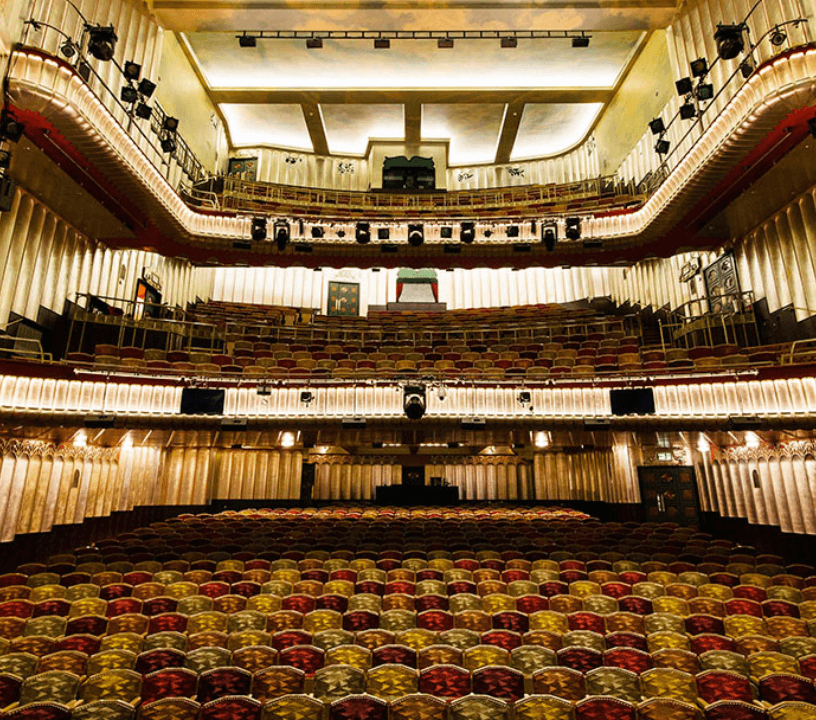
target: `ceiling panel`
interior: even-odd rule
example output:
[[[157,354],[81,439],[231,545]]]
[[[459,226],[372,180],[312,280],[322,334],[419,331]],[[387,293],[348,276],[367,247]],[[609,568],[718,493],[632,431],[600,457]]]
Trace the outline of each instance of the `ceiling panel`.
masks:
[[[404,106],[395,104],[325,104],[320,106],[330,153],[335,154],[347,154],[360,155],[364,154],[370,138],[400,139],[404,138]]]
[[[449,162],[452,166],[494,162],[499,134],[506,105],[501,104],[426,104],[423,106],[422,123],[422,137],[426,139],[450,139]]]
[[[308,151],[312,151],[312,144],[300,104],[261,105],[249,104],[221,104],[220,107],[228,123],[231,139],[234,146],[270,145]]]
[[[552,88],[613,87],[644,33],[636,31],[594,33],[589,48],[572,48],[568,39],[538,40],[519,39],[516,49],[502,49],[496,39],[457,41],[453,49],[438,49],[435,41],[415,40],[392,40],[390,50],[374,49],[371,40],[326,40],[322,49],[307,49],[303,40],[258,40],[256,48],[240,48],[233,33],[195,32],[186,35],[209,85],[214,88],[300,89],[421,88]]]
[[[574,104],[530,104],[525,106],[516,141],[511,154],[511,161],[554,155],[566,151],[583,139],[588,132],[603,107],[603,103],[578,103]]]

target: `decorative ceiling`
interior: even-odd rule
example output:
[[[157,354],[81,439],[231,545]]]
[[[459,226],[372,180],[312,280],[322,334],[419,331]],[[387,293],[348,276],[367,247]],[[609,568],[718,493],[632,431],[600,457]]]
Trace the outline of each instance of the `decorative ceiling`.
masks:
[[[667,25],[675,9],[675,0],[598,0],[592,4],[546,0],[522,0],[512,5],[461,0],[429,4],[411,0],[316,0],[308,3],[272,2],[256,0],[153,0],[153,8],[166,29],[178,32],[213,102],[221,109],[233,147],[268,146],[339,155],[363,155],[370,140],[449,140],[449,164],[462,166],[558,155],[583,141],[629,70],[652,29]],[[258,39],[255,47],[240,47],[235,34],[265,30],[447,30],[454,31],[551,30],[584,31],[593,36],[588,48],[573,47],[570,39],[519,39],[516,48],[503,48],[497,39],[456,39],[452,48],[438,48],[435,40],[392,39],[388,49],[375,49],[372,40],[324,40],[322,48],[307,48],[304,40]]]

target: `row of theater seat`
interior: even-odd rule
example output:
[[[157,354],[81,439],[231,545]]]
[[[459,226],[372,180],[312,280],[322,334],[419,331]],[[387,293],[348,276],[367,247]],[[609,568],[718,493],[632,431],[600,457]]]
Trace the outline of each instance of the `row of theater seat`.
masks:
[[[755,718],[809,718],[816,667],[816,574],[812,568],[675,525],[600,523],[572,510],[537,508],[407,510],[354,507],[183,516],[20,568],[0,577],[0,672],[23,703],[8,715],[29,718],[46,706],[58,714],[78,701],[77,717],[125,718],[139,702],[141,717],[272,718],[442,717],[469,718],[611,718],[661,720]],[[67,696],[46,696],[58,683],[54,674],[64,673]]]

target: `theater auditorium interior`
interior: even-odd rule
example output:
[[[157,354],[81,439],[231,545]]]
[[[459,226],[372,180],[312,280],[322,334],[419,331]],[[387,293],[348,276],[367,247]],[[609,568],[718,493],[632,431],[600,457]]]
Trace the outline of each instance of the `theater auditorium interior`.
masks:
[[[308,0],[2,0],[0,18],[0,720],[816,720],[816,0]]]

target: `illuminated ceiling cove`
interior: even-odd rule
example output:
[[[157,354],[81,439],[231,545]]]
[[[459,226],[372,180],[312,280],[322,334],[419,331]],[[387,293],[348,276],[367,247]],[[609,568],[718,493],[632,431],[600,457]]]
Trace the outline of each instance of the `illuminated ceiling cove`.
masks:
[[[652,29],[666,25],[676,4],[671,0],[598,0],[589,8],[542,0],[520,3],[511,8],[477,6],[471,0],[455,5],[421,6],[410,0],[348,3],[343,0],[294,5],[225,0],[154,0],[154,10],[167,28],[178,32],[212,99],[222,110],[233,146],[266,145],[343,155],[363,155],[371,138],[404,141],[449,140],[449,164],[456,166],[505,162],[564,153],[585,138],[622,81]],[[453,48],[438,48],[435,40],[392,39],[389,49],[375,49],[371,40],[324,39],[322,48],[308,49],[304,40],[259,39],[255,47],[240,48],[235,33],[263,30],[583,30],[593,36],[588,48],[574,48],[569,39],[519,39],[516,48],[502,48],[497,40],[456,39]]]

